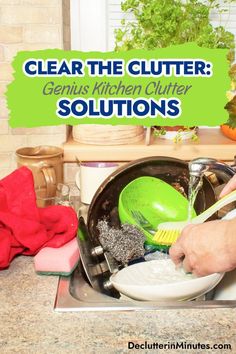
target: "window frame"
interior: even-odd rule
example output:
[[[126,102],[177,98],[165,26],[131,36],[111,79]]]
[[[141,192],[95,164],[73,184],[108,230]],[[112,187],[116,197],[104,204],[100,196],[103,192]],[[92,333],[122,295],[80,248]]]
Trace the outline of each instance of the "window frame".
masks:
[[[107,0],[70,0],[71,29],[71,50],[92,51],[107,51],[108,45],[108,4]]]

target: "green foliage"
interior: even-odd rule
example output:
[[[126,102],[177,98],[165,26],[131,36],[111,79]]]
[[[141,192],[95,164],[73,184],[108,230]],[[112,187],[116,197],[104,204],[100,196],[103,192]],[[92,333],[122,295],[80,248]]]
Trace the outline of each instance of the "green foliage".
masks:
[[[229,72],[229,76],[230,76],[232,82],[235,83],[236,83],[236,64],[233,64],[230,68]]]
[[[236,116],[234,115],[229,115],[229,117],[226,123],[224,124],[234,129],[236,128]]]
[[[234,35],[230,32],[225,30],[224,26],[213,27],[210,22],[210,10],[216,9],[220,16],[230,8],[230,4],[236,2],[235,0],[224,0],[224,7],[220,6],[219,0],[207,0],[203,1],[197,0],[124,0],[122,4],[122,11],[125,13],[130,13],[134,16],[134,21],[122,20],[122,27],[115,31],[116,41],[116,45],[115,49],[118,51],[125,51],[133,49],[142,49],[151,50],[184,43],[189,42],[195,42],[200,46],[210,48],[228,48],[229,52],[227,58],[230,64],[234,61]],[[226,123],[232,127],[236,127],[236,108],[234,112],[229,113],[229,121]],[[236,63],[229,72],[232,82],[236,84]],[[164,131],[155,132],[156,136],[165,135]],[[197,140],[195,134],[193,140]],[[176,140],[180,141],[178,135]]]
[[[161,127],[158,129],[154,128],[154,135],[155,137],[159,137],[165,135],[166,135],[166,130],[162,127]]]
[[[191,128],[187,127],[183,127],[183,128],[178,130],[176,133],[175,137],[173,138],[173,142],[177,144],[178,143],[182,142],[182,133],[191,131],[193,133],[191,137],[191,140],[195,142],[198,141],[198,137],[196,129]],[[166,135],[166,129],[163,127],[157,127],[159,128],[154,127],[154,137],[158,138],[162,136]]]
[[[228,112],[229,116],[228,120],[225,124],[232,128],[236,128],[236,96],[235,96],[226,104],[225,108]],[[229,71],[229,75],[231,79],[232,87],[235,91],[236,83],[236,64],[233,64],[230,69]]]
[[[229,11],[231,3],[235,3],[235,0],[223,0],[223,6],[220,5],[220,0],[184,0],[125,0],[122,4],[122,9],[124,13],[130,13],[134,16],[134,21],[122,20],[122,27],[115,31],[116,39],[116,51],[125,51],[133,49],[142,49],[151,50],[184,43],[189,42],[195,42],[200,46],[210,48],[228,48],[229,52],[227,58],[230,64],[234,61],[234,35],[230,32],[225,30],[224,26],[213,27],[210,22],[210,11],[215,8],[221,17],[222,13]],[[232,127],[236,127],[236,108],[234,112],[229,113],[229,121],[226,123]],[[236,63],[231,69],[229,73],[230,77],[236,88]],[[156,137],[165,134],[164,130],[160,132],[156,132]],[[197,140],[195,134],[193,140]]]
[[[225,48],[234,49],[234,35],[226,30],[221,26],[214,28],[210,23],[209,16],[211,8],[217,9],[220,13],[226,11],[220,9],[218,0],[208,0],[203,3],[199,0],[187,0],[184,2],[180,0],[124,0],[122,7],[123,12],[133,14],[135,21],[129,21],[123,20],[122,27],[116,31],[116,51],[126,51],[132,49],[143,49],[152,50],[178,44],[195,41],[200,46],[211,48]],[[225,0],[229,4],[233,0]]]
[[[226,104],[225,109],[228,111],[229,115],[228,122],[227,120],[226,125],[230,126],[232,128],[236,128],[236,96],[234,96],[233,99]]]
[[[192,131],[193,134],[192,135],[190,139],[194,142],[198,141],[199,138],[196,132],[196,130],[193,131],[193,129],[185,127],[183,128],[185,129],[179,129],[176,135],[173,140],[174,142],[174,143],[178,144],[176,143],[181,143],[183,139],[182,137],[182,133],[190,131]]]

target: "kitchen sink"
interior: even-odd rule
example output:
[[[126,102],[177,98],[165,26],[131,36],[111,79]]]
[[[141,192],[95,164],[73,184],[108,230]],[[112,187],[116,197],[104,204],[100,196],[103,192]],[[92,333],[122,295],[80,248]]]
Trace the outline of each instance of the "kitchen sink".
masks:
[[[78,241],[80,252],[80,260],[78,265],[74,272],[68,277],[59,277],[57,292],[54,306],[54,310],[58,312],[83,311],[136,311],[145,310],[174,309],[227,308],[232,308],[236,307],[236,300],[214,300],[214,289],[202,296],[194,300],[184,301],[160,301],[156,302],[144,301],[136,301],[120,294],[114,289],[109,287],[109,277],[119,269],[119,265],[109,254],[109,252],[100,252],[101,245],[97,241],[98,232],[96,227],[98,220],[106,216],[112,222],[115,220],[114,215],[114,206],[117,206],[117,200],[113,199],[118,195],[120,184],[115,184],[113,180],[125,178],[130,173],[132,178],[136,178],[142,175],[147,175],[161,177],[157,173],[160,169],[163,177],[166,173],[164,167],[169,171],[169,165],[175,164],[181,168],[186,170],[186,166],[179,160],[162,157],[149,158],[138,160],[134,163],[128,165],[127,171],[123,169],[119,171],[102,186],[98,190],[88,211],[88,206],[82,204],[78,214],[80,215]],[[209,176],[205,181],[206,186],[205,191],[207,198],[201,196],[204,205],[204,209],[207,208],[206,201],[211,204],[215,202],[215,193],[222,183],[214,174],[216,183],[214,191],[208,180]],[[175,166],[174,173],[182,175]],[[129,182],[125,179],[122,183],[126,184]],[[163,167],[163,163],[168,165]],[[209,200],[209,196],[214,199]]]
[[[214,296],[214,290],[205,295],[198,298],[192,301],[153,302],[147,301],[140,301],[132,300],[127,297],[118,295],[115,293],[114,295],[110,295],[101,287],[100,291],[93,289],[86,278],[81,262],[71,276],[67,277],[61,276],[59,279],[57,292],[54,306],[54,310],[58,312],[67,312],[74,311],[72,312],[85,311],[134,311],[147,310],[170,309],[185,309],[189,308],[193,309],[208,308],[232,308],[236,307],[236,301],[226,300],[212,300]]]

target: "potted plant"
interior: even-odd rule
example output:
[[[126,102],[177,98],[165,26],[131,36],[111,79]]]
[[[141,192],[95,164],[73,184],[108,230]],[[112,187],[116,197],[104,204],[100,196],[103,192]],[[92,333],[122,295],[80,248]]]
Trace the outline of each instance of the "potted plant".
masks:
[[[134,49],[141,49],[152,50],[165,47],[172,45],[182,44],[188,42],[195,42],[200,46],[211,48],[226,48],[230,49],[228,59],[233,61],[234,38],[233,34],[225,30],[223,26],[213,27],[210,22],[210,11],[214,8],[221,12],[226,10],[220,10],[220,6],[217,0],[210,0],[204,4],[198,0],[187,0],[184,2],[180,0],[126,0],[121,4],[122,10],[126,13],[131,13],[136,21],[130,21],[122,20],[123,27],[116,30],[116,50],[123,51]],[[176,126],[174,127],[163,127],[159,129],[155,128],[155,135],[164,138],[172,138],[176,143],[183,139],[188,138],[196,140],[197,128]],[[225,3],[230,3],[232,0],[226,0]]]
[[[236,89],[236,64],[232,65],[229,71],[229,75],[231,79],[231,90],[227,92],[227,97],[229,101],[224,108],[228,111],[229,115],[228,121],[225,124],[221,125],[221,130],[224,135],[232,140],[236,141],[236,95],[235,97]]]
[[[198,136],[197,134],[198,128],[196,127],[172,126],[174,127],[162,126],[164,127],[153,127],[154,132],[154,136],[163,139],[171,140],[175,142],[176,143],[182,142],[184,140],[189,140],[196,141],[198,140]]]

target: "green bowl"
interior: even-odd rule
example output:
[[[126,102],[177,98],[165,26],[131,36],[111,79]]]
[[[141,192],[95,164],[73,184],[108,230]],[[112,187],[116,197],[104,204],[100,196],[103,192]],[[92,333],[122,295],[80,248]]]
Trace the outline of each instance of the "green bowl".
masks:
[[[160,223],[170,221],[185,221],[188,217],[188,207],[189,203],[187,199],[174,188],[170,185],[160,179],[154,177],[144,176],[133,180],[122,190],[119,196],[118,209],[120,220],[122,224],[127,223],[135,225],[140,228],[146,237],[146,243],[150,245],[158,245],[152,240],[153,235],[146,230],[144,230],[133,216],[133,212],[138,212],[152,225],[152,229],[157,230]],[[194,209],[192,209],[192,217],[196,216]]]

